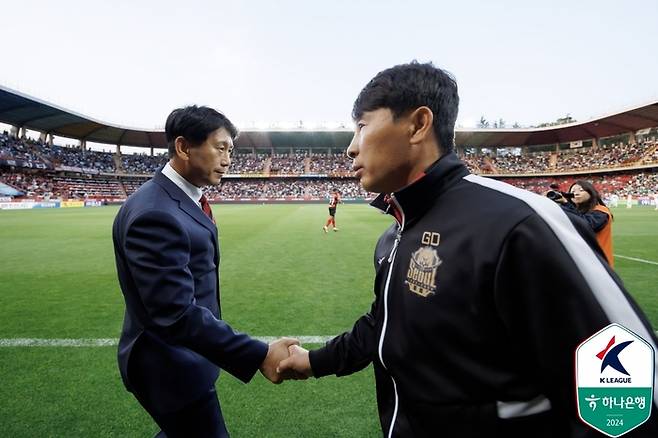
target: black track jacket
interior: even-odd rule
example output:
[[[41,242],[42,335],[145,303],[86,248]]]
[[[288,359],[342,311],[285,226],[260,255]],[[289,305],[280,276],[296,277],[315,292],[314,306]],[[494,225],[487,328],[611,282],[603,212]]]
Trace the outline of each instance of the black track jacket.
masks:
[[[390,196],[379,196],[372,205],[399,218],[379,239],[375,252],[374,301],[370,311],[357,320],[352,330],[334,338],[320,349],[309,352],[314,376],[348,375],[374,363],[378,408],[384,437],[559,437],[604,436],[580,422],[577,412],[573,354],[580,343],[614,321],[642,336],[655,350],[656,340],[652,327],[601,255],[591,230],[577,221],[571,222],[559,206],[548,199],[498,181],[469,174],[463,163],[452,153],[441,157],[420,179]],[[625,437],[658,437],[656,414],[656,392],[651,419]]]

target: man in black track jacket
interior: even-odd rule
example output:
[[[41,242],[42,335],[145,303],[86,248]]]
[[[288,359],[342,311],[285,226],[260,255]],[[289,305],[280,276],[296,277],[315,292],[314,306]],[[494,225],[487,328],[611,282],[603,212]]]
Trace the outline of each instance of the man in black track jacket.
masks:
[[[472,175],[452,151],[458,104],[457,85],[452,77],[429,64],[412,63],[381,71],[362,91],[354,104],[355,135],[348,149],[354,169],[365,190],[381,193],[371,205],[395,217],[395,222],[380,238],[375,251],[375,299],[369,312],[358,319],[352,329],[328,342],[324,347],[310,352],[298,347],[290,347],[294,355],[280,364],[280,371],[298,378],[347,375],[374,364],[379,414],[384,437],[547,437],[602,436],[578,419],[573,354],[580,343],[614,321],[642,336],[655,350],[656,340],[652,327],[603,258],[591,231],[577,220],[573,221],[551,200],[491,179]],[[626,436],[658,437],[655,410],[650,419]]]

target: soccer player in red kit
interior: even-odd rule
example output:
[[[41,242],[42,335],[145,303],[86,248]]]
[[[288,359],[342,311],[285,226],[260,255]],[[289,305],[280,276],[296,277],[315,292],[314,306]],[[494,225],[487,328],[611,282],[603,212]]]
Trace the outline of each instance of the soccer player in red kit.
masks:
[[[330,225],[333,226],[333,231],[337,231],[339,230],[336,224],[335,217],[337,204],[341,201],[340,197],[340,193],[338,190],[334,190],[329,204],[329,216],[326,223],[322,230],[326,233],[328,232],[328,228]]]

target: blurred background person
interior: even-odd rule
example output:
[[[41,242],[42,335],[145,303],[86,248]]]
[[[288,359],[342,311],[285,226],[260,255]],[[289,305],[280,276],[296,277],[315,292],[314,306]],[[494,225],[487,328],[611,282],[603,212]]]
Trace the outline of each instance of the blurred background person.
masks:
[[[334,189],[330,199],[329,207],[328,208],[329,212],[329,216],[326,223],[323,227],[324,233],[327,233],[329,225],[333,226],[333,231],[337,232],[339,230],[336,225],[335,216],[338,203],[342,202],[340,196],[340,191]]]

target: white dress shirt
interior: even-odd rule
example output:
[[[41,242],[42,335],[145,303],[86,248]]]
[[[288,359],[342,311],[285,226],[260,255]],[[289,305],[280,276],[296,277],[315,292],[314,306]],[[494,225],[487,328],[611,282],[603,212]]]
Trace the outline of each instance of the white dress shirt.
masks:
[[[194,185],[189,182],[178,173],[168,162],[163,168],[162,173],[184,192],[184,193],[188,195],[199,208],[202,208],[199,201],[203,193],[202,189]]]

